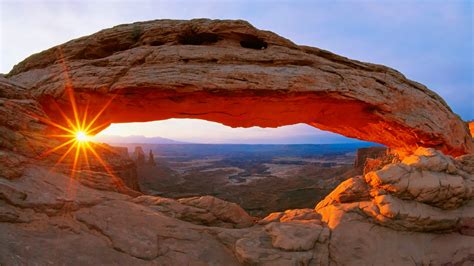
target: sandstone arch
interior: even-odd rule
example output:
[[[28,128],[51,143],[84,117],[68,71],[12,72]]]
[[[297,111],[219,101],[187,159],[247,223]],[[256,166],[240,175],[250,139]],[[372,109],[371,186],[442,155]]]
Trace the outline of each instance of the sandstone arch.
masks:
[[[55,119],[61,119],[53,102],[66,109],[70,106],[65,91],[68,86],[74,87],[80,109],[89,104],[89,110],[99,110],[111,97],[115,97],[101,117],[103,123],[138,122],[173,118],[199,118],[219,122],[233,127],[252,126],[274,127],[302,122],[350,137],[376,142],[405,151],[413,151],[419,146],[436,148],[448,154],[459,155],[472,152],[474,148],[471,136],[466,125],[439,96],[422,85],[407,79],[400,73],[388,67],[351,60],[317,48],[297,45],[271,32],[258,30],[244,21],[226,21],[201,19],[188,21],[160,20],[122,25],[74,40],[32,56],[15,66],[6,77],[27,87],[40,102],[48,115]]]

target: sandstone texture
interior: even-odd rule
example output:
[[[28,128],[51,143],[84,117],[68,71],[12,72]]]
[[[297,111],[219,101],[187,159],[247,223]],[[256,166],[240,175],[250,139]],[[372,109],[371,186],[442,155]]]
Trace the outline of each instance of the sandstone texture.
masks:
[[[92,144],[98,153],[107,163],[113,171],[114,178],[110,178],[110,173],[104,172],[103,166],[98,161],[93,158],[90,160],[88,165],[80,167],[77,171],[77,180],[87,186],[103,190],[115,191],[123,193],[130,193],[136,196],[140,190],[138,182],[136,165],[129,157],[127,148],[114,147],[104,144],[96,145]],[[64,172],[67,172],[68,168],[70,168],[71,163],[66,160],[62,167]]]
[[[465,122],[452,112],[443,99],[423,85],[407,79],[400,73],[388,67],[356,61],[316,48],[297,45],[271,32],[259,30],[244,21],[229,21],[200,19],[191,21],[159,20],[122,25],[65,43],[29,57],[14,67],[6,77],[28,89],[40,102],[49,117],[61,120],[57,107],[67,110],[70,106],[66,90],[72,87],[78,96],[78,108],[95,112],[111,101],[100,120],[107,125],[113,122],[137,122],[176,118],[197,118],[219,122],[234,127],[248,127],[252,126],[273,127],[298,123],[304,123],[350,137],[377,142],[402,151],[413,151],[419,146],[436,148],[456,157],[474,150],[473,142]]]
[[[469,123],[468,121],[468,124],[470,131],[472,137],[474,138],[474,121],[470,121]]]
[[[385,147],[379,147],[375,146],[373,147],[361,148],[357,150],[357,152],[354,164],[355,172],[358,174],[365,174],[372,171],[380,169],[385,165],[389,164],[394,160],[394,156],[390,150]]]
[[[474,260],[474,193],[474,169],[469,166],[474,163],[472,155],[453,158],[433,149],[419,148],[415,153],[405,158],[401,162],[387,165],[380,170],[346,180],[327,197],[316,206],[315,210],[322,216],[321,220],[331,229],[331,256],[337,261],[346,260],[355,265],[364,262],[369,255],[375,264],[407,265],[412,264],[432,264],[437,265],[450,264],[470,265]],[[398,253],[396,258],[391,254]]]
[[[136,164],[141,165],[145,164],[145,155],[143,150],[142,147],[138,146],[137,148],[136,146],[134,153],[133,152],[133,157],[136,163]]]
[[[471,138],[465,123],[452,113],[442,99],[422,85],[408,80],[394,70],[381,66],[354,61],[314,48],[299,46],[270,32],[260,31],[243,21],[219,21],[203,20],[179,21],[164,20],[123,25],[78,39],[35,55],[17,65],[6,77],[0,77],[0,265],[332,265],[472,265],[474,260],[474,157]],[[382,143],[400,151],[396,160],[343,182],[313,209],[289,210],[271,214],[257,222],[237,205],[210,196],[186,198],[177,200],[144,195],[133,188],[133,178],[120,174],[130,159],[123,156],[123,150],[102,154],[112,169],[104,171],[92,160],[88,168],[78,167],[71,173],[71,158],[61,159],[61,151],[44,153],[61,144],[61,140],[50,136],[51,128],[39,117],[59,118],[56,107],[67,109],[66,87],[72,87],[77,95],[78,108],[100,108],[109,97],[114,99],[101,119],[105,122],[147,121],[175,117],[191,117],[212,120],[234,126],[274,126],[303,122],[349,136]]]
[[[254,224],[254,219],[245,212],[241,207],[234,203],[227,202],[211,196],[184,198],[177,200],[166,198],[151,196],[144,196],[133,199],[133,202],[141,204],[152,208],[172,217],[191,222],[195,224],[199,224],[211,226],[216,226],[232,228],[241,228],[248,227]]]

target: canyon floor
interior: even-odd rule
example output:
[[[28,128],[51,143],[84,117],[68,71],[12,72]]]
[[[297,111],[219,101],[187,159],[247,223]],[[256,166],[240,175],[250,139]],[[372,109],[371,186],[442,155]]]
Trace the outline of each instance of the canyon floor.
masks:
[[[143,164],[137,164],[138,181],[141,191],[146,194],[174,198],[210,195],[231,202],[237,203],[250,214],[257,217],[263,217],[273,212],[297,208],[312,208],[342,181],[360,172],[361,169],[354,169],[357,147],[371,146],[371,144],[358,143],[358,144],[308,145],[251,145],[187,144],[162,145],[142,144],[138,147],[142,148],[148,156],[150,149],[154,155],[154,164],[148,163],[148,157]],[[138,145],[128,144],[129,151],[133,151]],[[134,157],[133,152],[129,156]]]

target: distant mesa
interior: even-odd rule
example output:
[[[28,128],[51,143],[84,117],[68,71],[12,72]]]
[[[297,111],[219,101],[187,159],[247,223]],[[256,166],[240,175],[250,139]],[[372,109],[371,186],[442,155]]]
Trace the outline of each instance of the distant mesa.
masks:
[[[354,164],[354,167],[357,174],[366,174],[372,171],[380,170],[384,166],[388,164],[392,163],[393,159],[394,159],[394,155],[391,150],[385,147],[375,146],[376,147],[358,148]]]
[[[474,120],[472,120],[468,122],[468,124],[470,131],[472,137],[474,138]]]
[[[165,138],[159,137],[147,137],[140,135],[123,136],[113,135],[99,135],[95,137],[94,136],[94,140],[98,142],[110,143],[121,144],[185,144],[188,142],[183,142]]]
[[[134,159],[137,165],[144,165],[145,163],[145,155],[143,150],[141,146],[136,146],[133,155],[133,159]]]
[[[148,160],[146,157],[142,147],[140,146],[136,146],[133,153],[132,158],[138,166],[142,166],[146,165],[155,166],[156,164],[152,150],[150,149],[148,157]]]
[[[117,154],[126,159],[128,159],[130,158],[129,154],[128,149],[127,147],[120,147],[114,146],[110,146],[111,149]]]
[[[356,158],[354,163],[354,167],[357,168],[363,168],[367,158],[371,158],[374,159],[378,157],[382,156],[386,153],[387,149],[386,147],[370,147],[366,148],[359,148],[357,151]]]
[[[152,166],[155,166],[156,164],[154,157],[154,155],[151,149],[150,149],[149,153],[149,157],[147,161],[148,164]]]

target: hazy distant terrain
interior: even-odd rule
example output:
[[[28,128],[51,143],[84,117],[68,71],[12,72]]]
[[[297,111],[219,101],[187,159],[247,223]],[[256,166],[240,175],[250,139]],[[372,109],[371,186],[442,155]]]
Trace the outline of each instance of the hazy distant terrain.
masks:
[[[111,144],[122,143],[133,143],[154,144],[183,144],[186,142],[182,142],[170,139],[159,137],[147,137],[140,135],[125,136],[109,135],[98,135],[94,137],[94,141],[99,142],[103,142]]]
[[[294,208],[311,208],[343,180],[354,173],[353,164],[357,148],[371,146],[366,144],[297,145],[232,145],[210,144],[130,144],[124,143],[120,146],[126,146],[132,152],[136,146],[141,146],[147,156],[151,149],[155,155],[156,165],[147,164],[138,166],[138,174],[140,186],[145,193],[175,198],[203,195],[211,195],[240,204],[245,209],[253,215],[262,216],[271,212]]]

